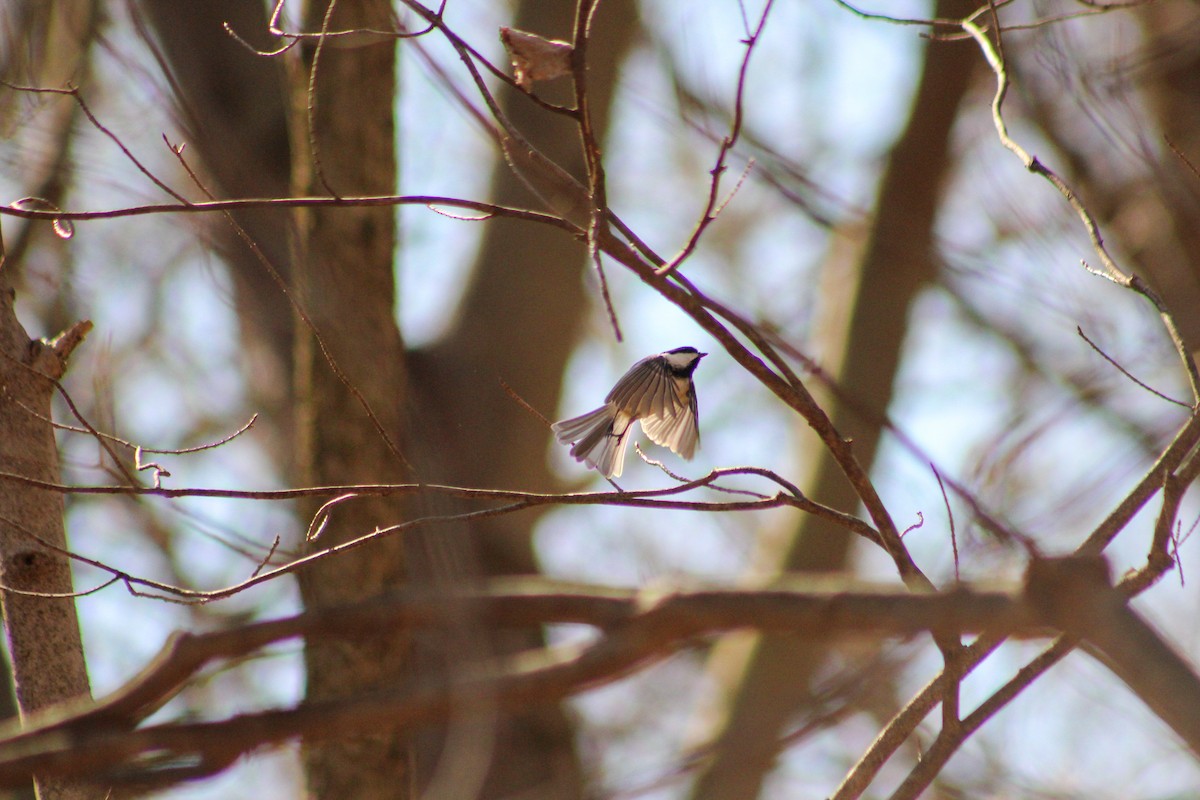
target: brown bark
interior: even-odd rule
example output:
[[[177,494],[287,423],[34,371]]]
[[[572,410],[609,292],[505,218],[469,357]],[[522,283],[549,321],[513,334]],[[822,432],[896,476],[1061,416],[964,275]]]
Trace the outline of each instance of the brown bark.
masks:
[[[70,699],[91,695],[74,601],[69,597],[45,596],[73,592],[71,569],[65,555],[64,503],[63,495],[6,481],[0,488],[0,587],[0,598],[20,717]],[[45,375],[57,379],[65,370],[67,358],[78,339],[65,337],[58,344],[30,340],[14,311],[15,293],[10,285],[0,249],[0,470],[54,483],[59,482],[58,453],[50,420],[54,385]],[[38,797],[50,800],[94,797],[103,792],[55,779],[34,778]]]
[[[953,163],[949,145],[951,131],[978,56],[969,43],[940,42],[927,47],[922,75],[908,125],[889,156],[877,200],[876,211],[857,263],[848,270],[833,262],[826,268],[840,272],[833,279],[824,314],[839,321],[826,327],[820,350],[832,356],[824,363],[841,387],[867,414],[863,415],[831,400],[826,405],[838,430],[851,439],[859,462],[870,469],[880,436],[878,420],[890,403],[908,323],[908,311],[919,292],[934,276],[933,228],[943,180]],[[693,793],[696,798],[756,797],[777,753],[779,735],[804,703],[815,675],[827,656],[825,645],[761,636],[731,638],[718,647],[710,662],[710,668],[729,689],[714,737],[714,754],[703,770]],[[832,572],[848,569],[851,537],[845,530],[814,516],[804,516],[795,532],[771,539],[756,559],[757,570],[769,572]],[[847,510],[857,507],[857,496],[827,451],[813,444],[808,497],[832,507]],[[936,16],[960,17],[971,9],[960,0],[942,0]]]
[[[299,479],[306,484],[397,482],[412,478],[400,453],[400,409],[405,401],[405,359],[395,318],[393,268],[394,220],[391,208],[315,209],[300,217],[301,246],[294,263],[300,301],[313,325],[298,324],[296,388]],[[309,72],[318,53],[315,43],[307,43],[293,88],[293,143],[305,142],[311,124],[313,150],[297,146],[293,169],[296,194],[394,194],[396,169],[393,143],[395,41],[386,39],[352,48],[321,48],[314,94],[308,95]],[[395,731],[382,730],[358,737],[304,744],[303,752],[310,794],[315,798],[408,797],[411,775],[408,742]],[[410,644],[403,633],[382,632],[378,638],[354,644],[308,642],[305,651],[308,700],[322,700],[400,683],[411,667]],[[315,609],[375,595],[407,581],[407,570],[400,537],[390,537],[302,572],[298,578],[305,606]],[[399,502],[380,498],[346,502],[336,511],[320,542],[328,546],[404,519],[404,510]],[[392,8],[386,0],[342,2],[330,23],[339,28],[389,28]],[[320,30],[326,5],[313,3],[305,21],[306,30]]]
[[[34,371],[60,378],[78,338],[65,336],[58,347],[30,339],[13,312],[14,284],[19,284],[24,253],[41,237],[54,237],[47,224],[27,222],[8,243],[0,239],[0,470],[56,481],[59,475],[57,446],[49,420],[54,386]],[[0,717],[22,717],[69,699],[91,695],[73,599],[35,597],[4,591],[0,596],[4,614],[7,652],[0,670],[6,683]],[[82,2],[63,5],[17,2],[5,12],[14,23],[0,49],[0,77],[13,84],[42,86],[87,85],[93,46],[103,19],[97,2]],[[0,488],[0,586],[45,593],[71,593],[71,568],[64,556],[36,543],[35,536],[56,547],[66,548],[62,496],[10,484]],[[22,166],[27,192],[59,205],[69,187],[78,108],[71,98],[58,97],[41,106],[44,156]],[[98,796],[102,792],[58,779],[37,778],[12,797],[79,798]],[[6,92],[0,104],[0,137],[24,137],[32,134],[18,126],[28,122],[17,92]],[[74,329],[86,334],[86,326]]]

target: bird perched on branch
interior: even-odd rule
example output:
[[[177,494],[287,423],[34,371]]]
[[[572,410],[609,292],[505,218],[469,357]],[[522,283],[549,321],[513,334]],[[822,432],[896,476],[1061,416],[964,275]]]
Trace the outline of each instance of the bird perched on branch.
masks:
[[[577,461],[585,462],[610,479],[622,475],[624,457],[630,431],[635,421],[640,421],[642,429],[652,441],[671,450],[685,459],[691,459],[699,442],[697,397],[692,376],[701,358],[706,355],[690,345],[643,358],[632,366],[607,395],[603,406],[583,415],[554,423],[552,427],[560,443],[572,445],[570,453]]]

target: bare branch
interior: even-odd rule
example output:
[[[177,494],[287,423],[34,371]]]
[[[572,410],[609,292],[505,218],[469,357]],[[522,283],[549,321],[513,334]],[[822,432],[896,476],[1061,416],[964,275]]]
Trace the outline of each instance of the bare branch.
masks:
[[[1133,383],[1157,397],[1173,404],[1191,410],[1191,405],[1174,399],[1157,390],[1138,379],[1114,359],[1105,352],[1085,334],[1081,326],[1076,326],[1077,333],[1092,349]]]
[[[790,483],[769,470],[753,467],[715,469],[705,476],[675,487],[629,492],[547,494],[504,490],[493,490],[426,484],[387,484],[319,487],[269,491],[253,491],[195,488],[175,489],[159,487],[121,486],[71,486],[40,481],[10,473],[0,473],[0,479],[51,491],[73,494],[219,498],[280,501],[332,496],[334,504],[362,498],[404,495],[439,496],[503,503],[489,508],[456,514],[425,516],[371,531],[338,545],[325,548],[263,572],[261,563],[249,579],[217,590],[186,589],[137,576],[86,556],[57,548],[64,555],[118,577],[132,593],[184,603],[206,603],[232,596],[249,588],[305,568],[318,561],[358,548],[382,537],[429,525],[456,523],[501,515],[530,508],[553,505],[607,505],[643,508],[685,510],[715,513],[791,507],[828,519],[879,545],[879,533],[857,517],[808,500]],[[735,475],[757,475],[785,489],[773,495],[747,500],[721,502],[674,500],[669,497],[713,484],[720,478]],[[310,540],[318,536],[331,504],[326,504],[314,517],[307,534]],[[138,585],[153,590],[153,595],[140,591]],[[16,521],[8,520],[19,530],[23,530]]]
[[[1102,662],[1128,685],[1158,717],[1168,724],[1196,755],[1200,757],[1200,717],[1191,711],[1200,706],[1200,677],[1150,625],[1127,605],[1127,593],[1111,586],[1106,563],[1097,558],[1091,565],[1062,561],[1033,562],[1028,573],[1028,597],[1045,615],[1047,620],[1069,634],[1085,640],[1100,653]]]
[[[149,753],[175,761],[226,764],[241,752],[297,736],[330,737],[374,726],[414,726],[440,719],[450,712],[467,713],[485,699],[505,707],[548,702],[616,679],[659,660],[700,637],[743,628],[824,638],[863,635],[906,636],[935,627],[969,630],[994,629],[1013,634],[1039,636],[1044,631],[1018,593],[957,589],[948,593],[924,595],[855,586],[820,587],[794,578],[761,590],[717,590],[643,593],[524,578],[479,589],[400,593],[389,598],[201,635],[178,634],[135,679],[103,700],[32,719],[0,741],[0,785],[9,785],[30,772],[136,782],[150,776],[137,765]],[[299,636],[345,638],[378,635],[379,631],[402,627],[442,625],[464,613],[498,627],[571,622],[595,626],[604,631],[598,641],[581,647],[550,648],[539,653],[464,669],[447,681],[425,682],[365,697],[310,703],[297,709],[275,710],[204,723],[169,723],[132,730],[210,662],[242,657],[267,645]]]
[[[992,104],[993,123],[1001,144],[1019,158],[1027,170],[1044,178],[1060,193],[1081,220],[1102,266],[1102,270],[1094,270],[1085,262],[1081,262],[1087,270],[1141,295],[1151,302],[1156,309],[1183,365],[1192,392],[1194,405],[1200,405],[1200,372],[1190,351],[1183,339],[1172,314],[1156,291],[1137,275],[1128,274],[1120,268],[1109,253],[1096,221],[1090,211],[1061,177],[1034,157],[1010,136],[1002,113],[1003,103],[1009,87],[1009,77],[1000,44],[999,33],[995,45],[975,22],[969,19],[962,21],[962,26],[977,42],[996,78],[997,87]]]
[[[720,200],[721,179],[727,168],[726,163],[729,155],[738,142],[744,122],[744,99],[750,60],[764,29],[774,1],[767,0],[755,29],[746,31],[746,38],[741,41],[745,49],[738,74],[735,95],[733,117],[729,133],[722,140],[714,167],[710,172],[711,178],[706,205],[689,238],[679,253],[666,264],[658,268],[658,275],[666,275],[676,270],[694,251],[704,233],[732,197],[732,193],[724,202]],[[734,190],[740,186],[745,177],[745,172]]]
[[[510,218],[542,223],[572,232],[578,229],[555,216],[539,212],[502,206],[496,204],[442,196],[410,195],[387,196],[245,198],[192,203],[139,205],[99,211],[50,211],[24,208],[14,205],[0,206],[0,216],[9,216],[48,221],[109,219],[160,214],[227,212],[246,209],[269,208],[290,209],[294,208],[417,205],[454,207],[479,211],[489,216]]]

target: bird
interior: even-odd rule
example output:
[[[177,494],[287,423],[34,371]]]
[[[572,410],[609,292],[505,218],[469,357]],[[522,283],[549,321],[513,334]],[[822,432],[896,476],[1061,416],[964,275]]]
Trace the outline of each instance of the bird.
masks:
[[[624,457],[633,422],[640,421],[643,432],[654,442],[689,460],[693,457],[699,439],[697,398],[693,377],[700,360],[707,355],[690,346],[684,346],[646,357],[638,361],[620,378],[606,397],[604,405],[585,414],[553,423],[552,428],[560,444],[571,445],[570,455],[580,462],[584,462],[608,478],[621,477]]]

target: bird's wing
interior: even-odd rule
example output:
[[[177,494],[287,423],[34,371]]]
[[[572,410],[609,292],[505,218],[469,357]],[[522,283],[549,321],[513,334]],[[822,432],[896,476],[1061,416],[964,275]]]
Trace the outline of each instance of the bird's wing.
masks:
[[[644,432],[650,439],[661,446],[667,447],[685,459],[691,459],[694,455],[696,446],[699,440],[698,421],[698,407],[694,391],[689,391],[687,405],[681,403],[672,409],[672,413],[661,415],[649,415],[641,419],[641,425]]]
[[[668,368],[658,356],[652,356],[643,359],[633,365],[617,383],[606,397],[606,402],[636,418],[673,416],[686,408],[684,400],[680,398]]]

